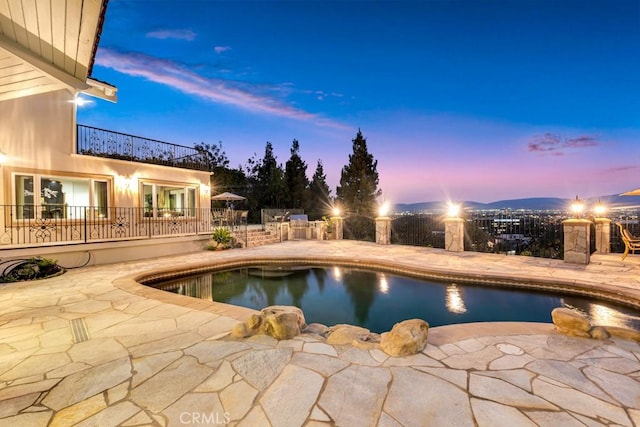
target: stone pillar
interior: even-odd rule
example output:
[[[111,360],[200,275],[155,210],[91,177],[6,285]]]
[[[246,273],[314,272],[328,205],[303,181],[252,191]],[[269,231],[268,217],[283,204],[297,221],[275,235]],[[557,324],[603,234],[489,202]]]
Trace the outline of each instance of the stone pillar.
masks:
[[[594,218],[596,233],[595,232],[596,245],[596,251],[600,254],[606,254],[610,253],[610,238],[611,220],[607,218]]]
[[[444,218],[445,228],[445,250],[453,252],[464,252],[464,220],[461,218]]]
[[[391,218],[386,216],[381,217],[377,217],[375,220],[376,232],[376,244],[389,245],[391,242]]]
[[[334,230],[333,231],[333,239],[340,240],[344,239],[343,238],[343,218],[338,216],[333,216],[335,217],[331,217],[331,222],[332,220]]]
[[[590,260],[590,231],[591,221],[584,219],[568,219],[563,221],[564,243],[564,262],[568,263],[585,264],[589,264]]]
[[[276,224],[280,225],[278,227],[280,230],[280,240],[282,241],[286,241],[290,240],[290,223],[286,222],[281,222]]]
[[[310,239],[315,240],[323,240],[324,231],[326,226],[324,221],[314,221],[309,223],[310,225],[311,234]]]

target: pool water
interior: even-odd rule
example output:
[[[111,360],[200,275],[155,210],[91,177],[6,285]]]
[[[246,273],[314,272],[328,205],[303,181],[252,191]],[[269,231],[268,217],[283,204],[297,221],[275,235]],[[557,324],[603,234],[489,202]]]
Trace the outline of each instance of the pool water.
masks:
[[[252,308],[258,310],[271,305],[295,305],[303,310],[307,323],[321,323],[329,326],[341,323],[359,325],[378,333],[390,330],[396,322],[413,318],[424,319],[432,326],[472,322],[499,321],[551,322],[551,312],[555,307],[568,306],[584,312],[590,316],[593,324],[640,329],[640,314],[633,309],[583,297],[545,293],[533,291],[449,282],[435,282],[375,271],[341,267],[253,267],[186,277],[152,285],[157,288],[185,295]]]

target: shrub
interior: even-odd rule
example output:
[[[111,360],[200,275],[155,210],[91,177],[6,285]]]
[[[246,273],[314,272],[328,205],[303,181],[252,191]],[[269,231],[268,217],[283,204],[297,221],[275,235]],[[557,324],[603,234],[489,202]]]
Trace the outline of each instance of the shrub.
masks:
[[[32,258],[23,260],[17,260],[13,267],[8,269],[0,278],[0,283],[15,282],[42,279],[57,275],[58,274],[64,272],[64,268],[58,265],[56,260],[37,257]]]
[[[208,248],[211,249],[225,249],[229,247],[232,240],[232,236],[231,231],[223,227],[218,227],[214,229],[212,235],[212,239],[215,243],[215,246]]]

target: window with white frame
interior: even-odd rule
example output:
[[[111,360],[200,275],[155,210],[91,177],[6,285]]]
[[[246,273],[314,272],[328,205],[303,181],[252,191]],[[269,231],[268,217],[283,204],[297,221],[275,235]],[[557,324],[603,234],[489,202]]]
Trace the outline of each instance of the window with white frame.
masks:
[[[14,202],[16,206],[16,219],[52,218],[102,218],[108,216],[108,205],[110,186],[110,181],[106,179],[48,175],[33,173],[13,173],[13,184]]]
[[[197,204],[197,187],[193,185],[176,183],[176,184],[146,182],[142,182],[141,201],[144,211],[144,216],[157,218],[164,217],[195,217]]]

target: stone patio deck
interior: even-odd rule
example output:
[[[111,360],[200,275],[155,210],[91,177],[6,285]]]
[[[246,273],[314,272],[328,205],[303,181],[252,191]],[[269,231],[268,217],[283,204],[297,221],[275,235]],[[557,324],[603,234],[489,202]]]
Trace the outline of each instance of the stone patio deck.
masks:
[[[393,359],[380,351],[331,346],[310,335],[279,342],[264,335],[236,341],[228,336],[229,330],[251,310],[197,300],[142,287],[131,279],[148,270],[172,268],[194,268],[205,264],[256,257],[339,259],[369,263],[394,263],[405,268],[510,278],[516,277],[567,284],[613,293],[640,302],[640,256],[630,256],[622,263],[619,255],[594,256],[589,266],[571,265],[552,260],[466,252],[454,254],[435,249],[341,241],[300,241],[225,252],[210,252],[70,270],[61,276],[43,281],[0,285],[0,426],[135,426],[139,425],[338,426],[528,426],[640,426],[640,344],[615,338],[599,341],[558,335],[551,324],[513,323],[482,323],[431,328],[427,348],[419,355]]]

